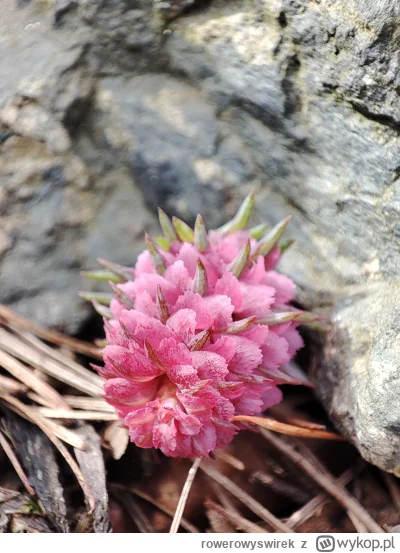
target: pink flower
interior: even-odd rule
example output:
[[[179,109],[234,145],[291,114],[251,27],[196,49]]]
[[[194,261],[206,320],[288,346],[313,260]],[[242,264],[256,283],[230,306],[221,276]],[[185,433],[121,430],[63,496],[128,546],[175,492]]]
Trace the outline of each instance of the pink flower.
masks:
[[[160,211],[160,220],[166,237],[159,240],[161,247],[147,237],[148,249],[139,256],[134,271],[103,262],[115,275],[114,294],[109,310],[103,307],[107,345],[104,350],[104,367],[95,367],[105,380],[105,398],[113,406],[129,430],[131,440],[139,447],[160,449],[165,455],[176,457],[207,457],[213,450],[226,446],[238,431],[240,426],[229,421],[236,415],[255,415],[281,400],[281,392],[276,384],[283,382],[300,383],[297,370],[293,370],[290,364],[296,352],[303,344],[297,329],[302,313],[289,305],[295,294],[295,287],[292,281],[274,270],[281,254],[278,241],[290,219],[284,220],[259,240],[256,231],[244,231],[254,199],[250,195],[232,221],[217,231],[206,232],[201,217],[197,219],[194,231],[176,218],[172,224],[164,213]]]

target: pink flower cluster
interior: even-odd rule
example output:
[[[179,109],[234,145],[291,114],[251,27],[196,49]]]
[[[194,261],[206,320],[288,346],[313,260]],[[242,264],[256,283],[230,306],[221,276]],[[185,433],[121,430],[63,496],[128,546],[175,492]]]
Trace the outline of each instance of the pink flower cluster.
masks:
[[[277,384],[285,382],[299,383],[289,363],[303,343],[297,329],[299,312],[287,304],[294,298],[295,286],[290,279],[274,270],[281,254],[275,238],[281,234],[273,230],[267,237],[269,241],[263,253],[263,242],[251,237],[247,231],[227,227],[226,231],[211,231],[206,233],[200,219],[195,235],[181,222],[167,228],[168,239],[161,248],[148,238],[148,249],[139,256],[134,272],[134,279],[112,285],[114,292],[105,326],[107,345],[104,350],[104,367],[95,367],[105,379],[105,398],[116,410],[129,430],[130,438],[138,447],[160,449],[165,455],[176,457],[207,457],[213,450],[226,446],[238,431],[240,425],[230,422],[235,415],[257,415],[281,400],[281,392]],[[164,228],[167,223],[163,213]]]

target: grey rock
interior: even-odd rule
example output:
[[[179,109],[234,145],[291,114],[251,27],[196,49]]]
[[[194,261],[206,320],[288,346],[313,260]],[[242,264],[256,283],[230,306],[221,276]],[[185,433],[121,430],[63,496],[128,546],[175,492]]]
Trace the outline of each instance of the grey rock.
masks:
[[[78,6],[78,0],[56,0],[56,3],[54,13],[54,25],[58,25],[62,24],[63,18],[70,11]]]
[[[210,214],[210,224],[220,224],[220,217],[212,212],[213,208],[222,209],[223,205],[221,193],[213,187],[210,181],[200,175],[197,166],[205,159],[210,160],[214,158],[218,133],[215,109],[212,105],[204,100],[196,89],[179,81],[158,75],[145,75],[126,80],[117,77],[104,79],[99,82],[95,120],[109,148],[113,149],[122,162],[128,166],[136,183],[143,191],[145,200],[154,211],[161,204],[171,213],[176,212],[191,222],[199,212],[204,210]]]
[[[144,206],[142,198],[129,173],[111,162],[107,164],[102,151],[95,150],[92,138],[88,139],[88,117],[94,97],[98,64],[95,53],[89,52],[102,32],[95,20],[93,30],[83,23],[73,35],[67,27],[82,20],[83,14],[77,10],[72,11],[59,29],[54,29],[51,11],[42,13],[34,3],[14,12],[14,2],[5,2],[2,24],[5,30],[2,35],[0,71],[4,78],[0,86],[0,215],[0,273],[1,301],[10,305],[22,314],[41,323],[76,333],[92,312],[90,306],[78,298],[78,290],[89,286],[79,274],[81,269],[95,267],[97,257],[107,257],[123,263],[133,263],[142,246],[143,230],[154,231],[154,218]],[[120,15],[122,19],[129,11],[125,5]]]
[[[400,283],[383,283],[379,282],[349,290],[346,296],[337,299],[333,313],[332,320],[334,327],[319,344],[315,344],[315,351],[312,357],[312,374],[319,381],[318,395],[328,409],[331,417],[338,429],[355,444],[366,459],[386,470],[400,476],[400,457],[399,442],[400,420],[400,401],[398,392],[400,384],[399,364],[400,348],[400,307],[395,301],[400,291]]]
[[[199,0],[153,0],[154,11],[160,15],[163,19],[168,20],[173,19],[185,11],[200,3]]]
[[[383,379],[392,374],[393,394],[399,393],[395,352],[384,336],[396,333],[397,324],[386,291],[399,276],[400,233],[399,6],[397,0],[323,0],[312,3],[301,0],[214,0],[210,2],[123,0],[41,3],[3,0],[0,27],[0,299],[27,316],[71,332],[79,331],[91,311],[78,300],[79,269],[92,267],[96,255],[131,264],[142,245],[141,232],[156,230],[154,212],[157,205],[192,222],[200,210],[211,228],[233,214],[241,198],[253,188],[257,194],[256,223],[266,218],[273,222],[290,213],[294,215],[291,233],[297,243],[280,265],[299,285],[299,302],[334,310],[335,331],[314,355],[323,361],[315,374],[318,392],[333,420],[369,460],[389,470],[399,470],[395,449],[400,449],[400,433],[396,426],[397,402],[385,413],[392,397]],[[361,384],[353,353],[365,348],[371,353],[362,362],[370,387]],[[367,320],[374,320],[374,335],[363,330]],[[329,345],[340,334],[341,348]],[[337,379],[330,379],[332,365],[338,369]],[[347,295],[353,307],[343,307]],[[355,285],[362,295],[353,297]],[[386,439],[388,448],[378,447]]]

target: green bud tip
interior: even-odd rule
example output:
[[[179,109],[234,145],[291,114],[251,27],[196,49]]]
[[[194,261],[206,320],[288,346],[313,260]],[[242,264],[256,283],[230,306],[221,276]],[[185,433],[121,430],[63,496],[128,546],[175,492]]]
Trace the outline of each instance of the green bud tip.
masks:
[[[145,232],[145,239],[147,248],[152,258],[153,263],[158,274],[163,274],[165,271],[165,266],[164,261],[161,255],[158,250],[156,245],[150,236]]]
[[[329,324],[328,320],[324,317],[320,315],[308,312],[300,312],[299,316],[296,321],[303,325],[308,326],[313,329],[318,331],[325,332],[329,331]]]
[[[235,260],[231,264],[229,270],[236,278],[240,278],[241,275],[249,263],[251,248],[250,240],[248,240],[245,246],[243,246]]]
[[[154,239],[155,243],[162,249],[165,251],[169,251],[170,249],[170,241],[164,236],[156,236]]]
[[[255,260],[260,256],[264,257],[269,254],[276,245],[284,232],[290,221],[292,217],[290,215],[281,221],[270,230],[259,245],[254,256]]]
[[[254,204],[254,193],[250,193],[245,199],[241,205],[238,211],[231,221],[230,221],[218,229],[218,231],[224,234],[229,234],[239,230],[242,230],[246,228],[251,216]]]
[[[277,245],[281,253],[282,254],[292,246],[295,242],[295,240],[293,239],[289,239]]]
[[[106,319],[112,319],[113,317],[111,311],[107,306],[103,305],[97,301],[96,300],[92,300],[92,304],[97,313]]]
[[[91,302],[94,300],[103,305],[108,306],[109,306],[110,302],[111,302],[112,296],[111,294],[107,294],[88,291],[80,291],[82,292],[78,292],[78,295],[84,299]]]
[[[134,279],[134,270],[112,262],[99,258],[98,257],[97,261],[103,268],[120,277],[123,282]]]
[[[208,246],[208,240],[207,233],[202,215],[198,214],[195,222],[194,233],[194,244],[197,250],[200,252],[204,251]]]
[[[261,319],[257,320],[257,323],[260,324],[271,326],[279,325],[280,324],[291,321],[298,320],[302,313],[301,311],[296,312],[292,311],[286,312],[274,312],[266,316]]]
[[[199,258],[197,262],[195,276],[193,282],[193,292],[197,293],[203,296],[207,293],[208,287],[208,283],[207,274],[204,266],[200,258]]]
[[[166,238],[170,241],[174,241],[178,240],[178,236],[170,219],[164,211],[160,208],[158,208],[158,212],[160,225],[163,231]]]
[[[178,218],[174,216],[172,219],[172,223],[177,234],[180,240],[181,240],[185,242],[193,243],[194,241],[194,232],[189,225],[188,226],[185,222]]]
[[[249,230],[249,234],[253,239],[260,240],[264,235],[268,229],[270,224],[266,223],[262,223],[258,225],[254,227],[253,227]]]
[[[244,331],[250,327],[255,321],[256,320],[256,316],[253,316],[237,321],[232,322],[226,329],[223,333],[232,334],[238,334]]]
[[[111,271],[104,270],[104,271],[101,270],[97,271],[83,271],[80,273],[83,277],[91,279],[91,280],[108,282],[111,281],[115,283],[121,283],[126,281]]]
[[[125,324],[121,319],[119,322],[119,323],[122,330],[125,336],[128,340],[130,340],[134,339],[133,335],[132,334],[129,330]]]
[[[151,345],[147,339],[144,342],[145,350],[149,359],[161,370],[164,371],[166,370],[158,356],[155,350]]]

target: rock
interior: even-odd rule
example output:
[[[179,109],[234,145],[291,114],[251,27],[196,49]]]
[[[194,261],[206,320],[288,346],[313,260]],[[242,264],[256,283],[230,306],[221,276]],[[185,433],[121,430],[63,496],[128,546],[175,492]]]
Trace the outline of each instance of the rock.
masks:
[[[196,3],[198,4],[200,0],[153,0],[154,10],[155,12],[160,14],[162,18],[168,20],[173,19],[185,11],[193,7]]]
[[[7,75],[0,86],[0,218],[0,273],[1,301],[10,305],[22,314],[44,324],[76,334],[93,311],[78,295],[78,290],[89,286],[79,275],[81,269],[95,267],[97,257],[107,257],[123,263],[132,263],[142,248],[143,230],[155,231],[154,218],[143,205],[143,200],[129,173],[115,163],[107,163],[102,151],[95,151],[92,138],[87,139],[80,127],[86,121],[92,102],[96,80],[96,58],[87,54],[88,43],[96,41],[98,30],[90,31],[83,25],[74,37],[68,29],[69,19],[57,30],[53,29],[52,13],[46,19],[34,3],[15,11],[12,2],[5,2],[2,24],[5,30],[0,47],[2,74]],[[16,27],[24,29],[24,33],[16,33]],[[76,9],[67,16],[78,14]]]
[[[6,105],[0,113],[0,123],[12,132],[16,134],[39,139],[47,142],[48,148],[56,153],[63,153],[68,151],[71,147],[71,142],[68,134],[65,128],[50,114],[45,109],[35,102],[30,102],[18,97],[13,97]]]
[[[293,214],[292,235],[297,242],[280,267],[299,284],[299,300],[316,306],[333,306],[336,330],[319,349],[318,357],[324,362],[315,374],[319,394],[336,423],[372,462],[391,470],[397,470],[395,451],[400,445],[399,433],[391,423],[387,426],[379,404],[389,403],[388,390],[376,380],[397,367],[392,352],[385,363],[371,360],[381,358],[386,347],[383,332],[396,332],[395,317],[390,315],[386,290],[399,273],[400,236],[400,181],[398,3],[393,0],[323,0],[312,3],[301,0],[268,0],[156,1],[134,0],[34,2],[3,0],[0,27],[0,279],[1,299],[29,317],[70,332],[78,332],[91,312],[75,295],[81,286],[79,270],[93,267],[96,255],[131,264],[142,245],[141,234],[156,229],[154,214],[157,205],[192,222],[200,210],[211,228],[233,214],[241,198],[253,188],[257,194],[256,223],[266,218],[273,223],[289,213]],[[370,357],[362,361],[368,379],[383,391],[379,402],[373,389],[363,388],[370,404],[349,392],[361,387],[352,354],[369,347]],[[366,320],[362,313],[370,300],[376,309],[375,336],[363,331]],[[339,372],[333,388],[328,390],[333,363]],[[342,352],[350,352],[343,363],[335,343],[340,334]],[[378,448],[383,435],[391,442],[388,450]],[[400,392],[397,380],[393,379],[393,393]],[[343,307],[347,295],[353,307]],[[365,294],[353,296],[355,286]]]
[[[134,77],[128,80],[117,77],[101,79],[98,86],[97,109],[95,120],[98,127],[98,134],[103,133],[105,141],[119,159],[129,167],[136,183],[143,191],[144,197],[150,207],[155,211],[158,205],[163,205],[170,214],[176,213],[191,222],[201,210],[209,214],[209,224],[220,225],[223,206],[223,200],[213,172],[210,180],[200,166],[204,160],[218,162],[215,153],[218,134],[215,108],[203,99],[195,88],[165,76],[146,75]],[[213,213],[213,207],[221,211]]]
[[[71,10],[78,6],[78,0],[56,0],[54,15],[54,25],[58,25],[62,23],[63,16],[67,14]]]
[[[328,333],[322,344],[318,344],[312,358],[312,374],[318,381],[318,395],[326,406],[333,421],[339,430],[358,447],[363,456],[369,461],[390,472],[400,475],[400,457],[399,442],[400,420],[400,404],[399,391],[400,379],[398,367],[400,355],[400,308],[394,301],[400,291],[400,283],[383,283],[379,282],[356,288],[350,291],[337,300],[332,319],[334,330]]]

